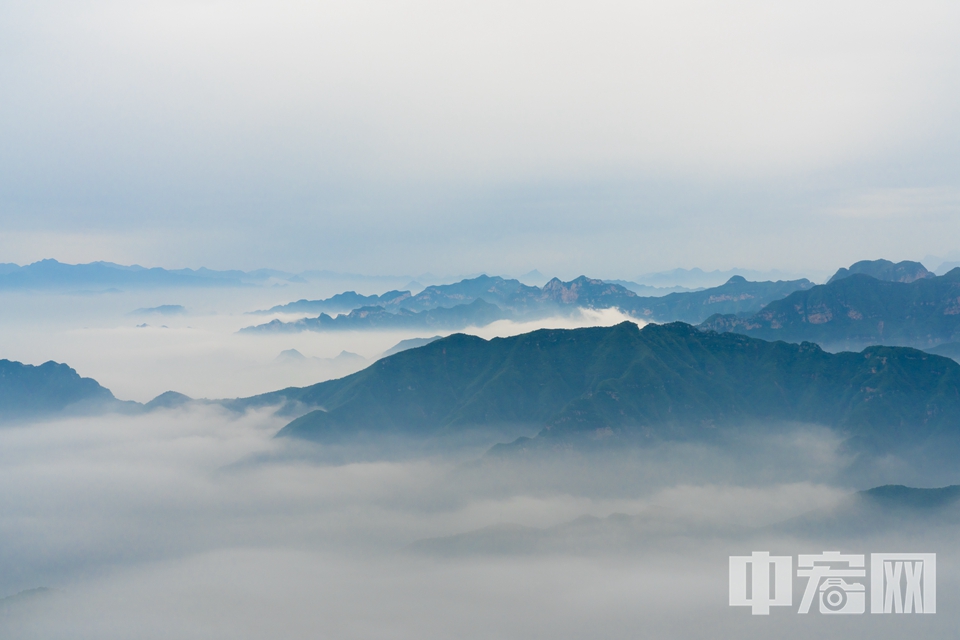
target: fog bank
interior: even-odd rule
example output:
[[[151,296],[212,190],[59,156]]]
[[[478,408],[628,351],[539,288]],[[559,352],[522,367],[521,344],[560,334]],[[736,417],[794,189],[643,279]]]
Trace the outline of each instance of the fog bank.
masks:
[[[62,420],[0,430],[0,551],[0,597],[43,586],[53,590],[0,602],[0,631],[5,638],[286,638],[609,637],[701,637],[707,628],[713,637],[795,637],[874,633],[886,638],[905,631],[940,635],[957,622],[954,530],[948,525],[915,532],[898,524],[862,538],[799,539],[769,526],[808,513],[836,508],[854,488],[844,473],[852,464],[828,433],[801,425],[775,438],[745,439],[736,446],[672,445],[605,458],[575,457],[513,462],[456,455],[327,464],[316,448],[301,442],[271,438],[283,422],[266,411],[239,416],[210,406],[185,410],[165,410],[134,418],[119,416]],[[817,552],[835,545],[853,553],[905,548],[941,553],[940,614],[886,628],[870,616],[834,626],[821,616],[801,620],[791,611],[764,621],[726,605],[726,556],[768,548],[785,553]],[[417,541],[512,526],[537,529],[547,542],[535,553],[507,549],[493,554],[480,547],[453,556],[416,548]],[[603,519],[586,536],[574,524],[584,515]],[[626,528],[615,525],[625,517],[635,524]]]

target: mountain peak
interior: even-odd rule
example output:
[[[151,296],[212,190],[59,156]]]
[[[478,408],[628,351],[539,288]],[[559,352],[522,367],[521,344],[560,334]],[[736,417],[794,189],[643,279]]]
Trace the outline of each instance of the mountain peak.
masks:
[[[921,263],[912,261],[903,261],[896,263],[883,259],[877,260],[864,260],[855,263],[848,268],[840,268],[834,276],[829,279],[828,283],[857,274],[869,275],[879,280],[908,283],[921,279],[935,277],[933,273],[927,270]]]

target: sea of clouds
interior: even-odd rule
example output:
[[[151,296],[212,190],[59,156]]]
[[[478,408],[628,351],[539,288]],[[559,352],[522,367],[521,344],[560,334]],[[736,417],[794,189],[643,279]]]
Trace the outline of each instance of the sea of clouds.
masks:
[[[891,637],[913,634],[942,637],[958,625],[956,526],[881,522],[867,534],[825,530],[801,534],[776,524],[843,507],[851,492],[894,481],[930,487],[956,482],[952,469],[919,468],[895,458],[866,461],[846,450],[838,434],[812,425],[747,425],[706,443],[666,443],[641,449],[512,458],[485,455],[491,445],[537,432],[537,424],[506,431],[477,432],[433,449],[399,441],[330,447],[274,437],[287,420],[268,409],[239,414],[209,404],[139,414],[78,417],[0,427],[0,638],[231,638],[528,638]],[[350,372],[276,359],[281,350],[295,348],[308,356],[328,359],[347,349],[370,361],[400,340],[424,335],[406,332],[258,335],[236,334],[239,328],[265,319],[244,312],[291,300],[291,292],[255,288],[232,291],[165,291],[61,295],[11,294],[0,315],[2,355],[28,362],[65,361],[126,399],[146,400],[170,388],[198,397],[236,397],[342,375]],[[935,616],[847,620],[777,611],[765,620],[727,605],[727,557],[762,549],[784,554],[815,553],[829,549],[848,552],[915,551],[940,553],[939,613]],[[626,318],[608,309],[530,323],[501,322],[467,330],[487,339],[550,327],[614,324]],[[131,309],[182,303],[184,315],[145,319],[129,315]]]
[[[149,415],[75,418],[0,429],[0,595],[15,596],[0,601],[0,629],[4,638],[465,638],[698,637],[708,630],[713,637],[798,637],[890,632],[869,617],[837,625],[822,615],[800,620],[792,609],[762,621],[727,605],[727,557],[751,552],[757,545],[784,553],[819,552],[824,544],[842,544],[848,553],[920,547],[941,552],[940,613],[895,628],[939,634],[956,622],[956,559],[949,530],[913,531],[901,524],[867,539],[804,539],[768,528],[775,523],[840,505],[852,489],[837,478],[846,460],[826,433],[806,428],[744,447],[673,445],[620,455],[559,457],[541,461],[491,460],[473,453],[327,463],[316,446],[272,437],[284,422],[265,410],[241,415],[209,406],[156,411]],[[490,535],[518,525],[536,533],[541,541],[535,549],[489,544]],[[460,534],[475,536],[452,553],[430,543]],[[602,518],[585,534],[568,524],[583,516]],[[638,519],[628,528],[614,526],[612,514]]]

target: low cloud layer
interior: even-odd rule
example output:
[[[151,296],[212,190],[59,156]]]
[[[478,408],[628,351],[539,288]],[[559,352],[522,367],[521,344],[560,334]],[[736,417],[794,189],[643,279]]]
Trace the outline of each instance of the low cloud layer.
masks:
[[[179,289],[79,294],[3,293],[5,301],[0,313],[0,357],[37,365],[49,360],[68,363],[83,376],[94,378],[121,399],[145,402],[170,389],[197,398],[232,398],[268,392],[290,386],[304,386],[353,373],[371,364],[385,351],[403,340],[451,334],[429,329],[338,332],[311,332],[249,335],[236,333],[241,328],[266,321],[264,317],[245,313],[305,297],[316,299],[342,291],[330,287],[344,284],[322,282],[280,288],[260,287],[201,290]],[[541,328],[571,328],[614,324],[630,319],[614,309],[596,311],[584,310],[571,316],[545,318],[532,322],[499,321],[484,327],[466,327],[463,331],[489,339],[519,334]],[[154,307],[165,304],[183,305],[185,313],[172,316],[129,315],[134,309]],[[295,348],[305,359],[279,357],[282,352]],[[335,358],[345,350],[363,358]]]
[[[737,446],[668,446],[605,458],[563,457],[537,462],[478,462],[475,454],[326,464],[321,451],[308,444],[271,438],[283,422],[265,412],[239,416],[204,406],[190,411],[168,410],[134,418],[115,416],[58,421],[0,429],[0,540],[0,597],[43,586],[52,590],[0,601],[0,628],[5,638],[207,638],[328,637],[475,638],[700,636],[706,626],[714,637],[849,637],[850,633],[880,633],[874,637],[897,637],[871,615],[840,627],[819,616],[800,620],[792,610],[763,621],[726,606],[726,556],[765,547],[783,553],[816,552],[835,544],[852,553],[921,547],[941,553],[940,613],[931,620],[893,622],[935,636],[957,622],[952,528],[914,531],[902,523],[859,539],[795,539],[765,527],[811,511],[836,508],[852,490],[842,473],[850,464],[827,433],[806,427],[782,430],[782,437],[746,439]],[[645,527],[555,538],[540,552],[435,554],[409,548],[412,542],[514,524],[546,531],[585,515],[603,518],[619,513],[648,523]]]

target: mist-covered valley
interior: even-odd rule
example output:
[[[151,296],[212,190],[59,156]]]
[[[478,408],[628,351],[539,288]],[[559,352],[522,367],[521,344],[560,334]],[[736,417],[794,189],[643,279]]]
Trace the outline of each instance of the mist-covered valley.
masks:
[[[44,413],[6,413],[0,439],[0,629],[4,638],[408,638],[751,637],[946,636],[959,625],[956,537],[960,532],[954,396],[960,366],[951,360],[900,347],[871,347],[858,355],[705,330],[661,316],[645,317],[634,297],[601,281],[562,282],[568,306],[551,313],[503,318],[477,326],[242,332],[263,320],[298,321],[314,312],[252,312],[343,293],[344,281],[287,282],[246,286],[131,288],[112,291],[5,291],[0,317],[0,348],[7,359],[37,366],[49,359],[70,365],[55,371],[17,364],[6,369],[4,385],[35,383],[35,399],[95,385],[115,399],[104,405],[78,403]],[[729,605],[728,559],[761,550],[775,554],[937,552],[937,616],[798,616],[795,607],[774,608],[768,619]],[[726,304],[729,287],[762,286],[731,280],[720,291],[678,292],[657,313],[690,313],[690,304]],[[578,297],[588,285],[615,295],[619,306],[603,307]],[[428,290],[428,296],[453,295],[476,281],[463,279]],[[351,283],[364,295],[382,294],[387,283]],[[36,401],[7,389],[3,407]],[[799,294],[820,286],[799,280]],[[794,576],[796,598],[806,582]]]
[[[283,423],[266,411],[237,415],[215,407],[161,410],[148,415],[67,419],[0,429],[0,515],[2,589],[15,597],[0,601],[0,621],[6,638],[79,638],[448,637],[637,637],[694,637],[705,632],[746,637],[806,637],[916,630],[939,636],[956,627],[955,537],[960,517],[955,505],[932,513],[896,512],[859,528],[842,527],[820,514],[863,515],[847,503],[855,490],[903,476],[894,459],[884,461],[888,477],[858,478],[835,438],[823,430],[798,424],[774,438],[749,438],[729,446],[667,445],[646,450],[521,461],[492,460],[475,451],[398,460],[326,463],[321,452],[272,435]],[[939,614],[919,621],[863,619],[843,625],[826,616],[805,617],[781,610],[762,622],[727,605],[726,557],[759,548],[798,554],[837,548],[850,552],[907,548],[939,551]],[[915,471],[911,482],[944,481]]]
[[[262,318],[248,313],[306,295],[327,296],[340,291],[340,287],[362,285],[366,283],[334,281],[279,287],[157,288],[94,292],[28,291],[3,291],[4,304],[0,308],[0,353],[7,359],[38,365],[46,361],[66,362],[83,374],[99,381],[120,399],[146,402],[169,389],[197,398],[226,398],[252,395],[290,386],[302,386],[359,371],[402,340],[447,335],[451,330],[405,329],[342,332],[335,334],[307,332],[250,336],[237,332]],[[581,313],[522,322],[505,320],[468,331],[486,337],[517,334],[545,326],[561,328],[615,323],[628,319],[622,312],[585,310]],[[175,314],[144,311],[166,305],[183,307]],[[303,315],[276,315],[290,321]],[[282,353],[293,349],[304,358]],[[339,356],[345,351],[360,358]]]
[[[757,2],[385,2],[48,0],[0,3],[0,640],[532,639],[957,638],[960,631],[960,167],[959,2]]]

